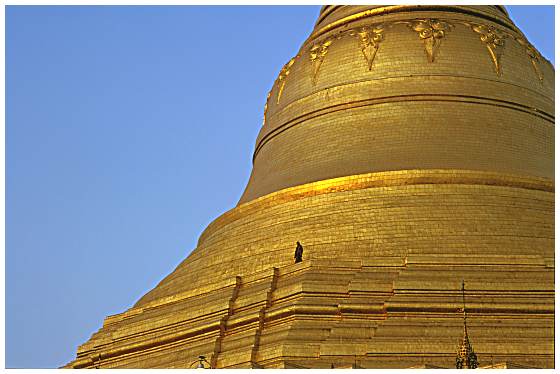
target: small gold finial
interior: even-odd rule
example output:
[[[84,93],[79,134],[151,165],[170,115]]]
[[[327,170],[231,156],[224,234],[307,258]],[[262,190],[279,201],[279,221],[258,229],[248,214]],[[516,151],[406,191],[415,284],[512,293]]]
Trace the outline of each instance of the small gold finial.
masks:
[[[203,355],[199,355],[197,360],[193,362],[189,365],[189,368],[204,369],[212,369],[212,365],[207,361],[205,356]],[[196,363],[196,367],[195,365]]]
[[[468,338],[467,325],[466,305],[465,300],[465,284],[463,278],[462,283],[463,314],[464,332],[462,342],[460,343],[456,358],[456,369],[474,369],[478,367],[478,363],[476,354],[473,349]]]

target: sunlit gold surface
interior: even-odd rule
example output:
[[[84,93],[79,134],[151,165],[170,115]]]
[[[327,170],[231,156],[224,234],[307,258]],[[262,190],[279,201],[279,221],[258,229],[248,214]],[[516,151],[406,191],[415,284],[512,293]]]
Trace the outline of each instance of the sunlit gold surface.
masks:
[[[476,350],[480,367],[554,367],[554,142],[554,70],[512,23],[502,6],[325,6],[311,36],[280,73],[267,99],[264,123],[256,142],[252,176],[238,205],[208,225],[191,255],[128,311],[107,318],[103,327],[78,349],[78,357],[66,367],[185,367],[204,354],[214,367],[361,367],[365,368],[454,367],[457,344],[463,336],[460,284],[463,278],[468,286],[469,338]],[[304,245],[303,263],[292,263],[296,240]]]

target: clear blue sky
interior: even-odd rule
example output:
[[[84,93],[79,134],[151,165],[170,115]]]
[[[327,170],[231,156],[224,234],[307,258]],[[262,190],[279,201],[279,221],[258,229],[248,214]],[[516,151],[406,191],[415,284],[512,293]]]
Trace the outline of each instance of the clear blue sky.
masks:
[[[295,54],[312,29],[320,7],[121,7],[7,6],[6,13],[6,367],[58,367],[74,358],[77,346],[86,341],[108,315],[123,312],[164,277],[194,248],[199,235],[208,223],[235,205],[248,180],[254,143],[261,124],[265,98],[283,64]],[[513,19],[537,48],[554,63],[554,7],[507,7]]]

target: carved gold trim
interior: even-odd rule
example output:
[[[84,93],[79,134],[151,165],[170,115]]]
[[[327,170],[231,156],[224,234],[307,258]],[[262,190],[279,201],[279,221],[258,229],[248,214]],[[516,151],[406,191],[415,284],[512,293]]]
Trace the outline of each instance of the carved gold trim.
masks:
[[[476,33],[484,44],[490,56],[495,72],[499,78],[502,74],[502,56],[505,50],[506,38],[513,38],[526,47],[527,54],[539,81],[543,82],[544,76],[540,68],[542,58],[534,47],[515,33],[500,29],[492,25],[472,23],[467,21],[456,19],[412,19],[410,20],[396,20],[391,22],[375,23],[341,31],[311,45],[309,49],[309,56],[311,63],[311,80],[313,87],[317,84],[321,67],[332,43],[346,35],[357,37],[360,41],[360,50],[365,59],[369,71],[372,71],[374,61],[380,47],[380,43],[386,39],[386,30],[398,24],[403,24],[415,31],[423,42],[428,62],[434,62],[438,53],[443,39],[457,24],[461,24],[469,28]],[[287,76],[293,63],[293,59],[284,66],[277,80],[278,88],[277,104],[280,102]],[[375,8],[380,13],[384,8]]]
[[[375,25],[361,27],[350,31],[350,35],[355,36],[359,38],[361,42],[361,50],[364,57],[366,61],[368,67],[368,71],[371,71],[376,54],[379,48],[379,44],[384,38],[384,24],[373,24]]]
[[[298,56],[291,58],[289,62],[284,65],[279,74],[277,81],[278,87],[278,91],[276,103],[279,104],[284,88],[286,81],[287,76],[290,74],[290,69],[293,64]]]
[[[494,65],[496,74],[500,76],[502,72],[501,68],[500,61],[505,45],[505,38],[509,35],[492,26],[484,25],[470,25],[473,31],[480,35],[480,40],[485,44]]]
[[[333,43],[334,38],[328,38],[318,43],[313,45],[310,50],[310,59],[312,66],[312,84],[316,85],[318,77],[319,70],[322,63],[328,51],[329,46]]]
[[[418,20],[414,21],[409,25],[414,31],[418,32],[420,39],[424,41],[425,50],[428,58],[428,62],[434,62],[437,51],[438,51],[445,33],[451,29],[452,25],[442,20],[430,19],[425,19],[423,20]]]
[[[272,90],[270,90],[267,95],[266,101],[264,106],[263,119],[262,126],[264,127],[266,123],[266,119],[268,108],[268,102],[270,98]]]
[[[540,67],[541,60],[539,52],[525,39],[519,38],[514,38],[518,43],[526,48],[526,52],[530,60],[530,61],[540,83],[542,84],[544,80],[544,77]]]

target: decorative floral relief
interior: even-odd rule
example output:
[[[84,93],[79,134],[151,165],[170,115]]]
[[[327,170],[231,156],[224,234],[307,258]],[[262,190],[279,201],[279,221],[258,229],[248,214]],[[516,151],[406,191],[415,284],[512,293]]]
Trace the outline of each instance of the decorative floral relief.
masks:
[[[278,91],[276,103],[279,104],[286,82],[286,79],[290,72],[290,69],[293,64],[298,56],[293,57],[295,58],[291,58],[289,62],[284,65],[279,74],[277,81],[278,87]]]
[[[494,64],[495,69],[497,76],[501,75],[501,70],[500,59],[502,55],[505,44],[505,39],[508,35],[493,27],[494,26],[480,25],[472,25],[472,30],[480,35],[480,40],[485,44],[488,51]]]
[[[539,52],[525,39],[517,38],[516,39],[519,43],[526,48],[526,52],[529,57],[534,70],[538,78],[540,83],[543,83],[544,77],[542,72],[539,66],[541,61]]]
[[[266,100],[264,107],[264,111],[263,118],[262,126],[264,127],[266,123],[266,118],[268,107],[268,102],[270,98],[272,90],[268,92]]]
[[[328,51],[328,47],[332,44],[334,38],[328,38],[318,43],[313,45],[310,50],[310,58],[312,66],[312,83],[314,86],[317,82],[318,75],[320,67]]]
[[[363,27],[350,31],[350,35],[355,36],[359,38],[361,42],[361,50],[363,54],[366,61],[368,67],[368,71],[372,70],[374,60],[377,52],[379,48],[379,43],[385,38],[383,33],[384,29],[384,24],[378,24],[374,25]]]
[[[429,62],[435,62],[439,50],[443,39],[455,26],[450,20],[430,19],[414,19],[412,20],[401,20],[358,27],[354,29],[345,30],[313,44],[309,50],[312,72],[312,84],[316,85],[318,79],[320,68],[329,49],[334,40],[339,39],[344,35],[350,35],[359,39],[362,53],[365,59],[369,71],[373,70],[373,64],[381,43],[385,38],[385,33],[392,27],[399,24],[406,25],[416,32],[424,44],[426,54]],[[460,24],[470,28],[477,34],[488,50],[495,72],[499,77],[502,73],[501,59],[505,48],[506,38],[510,37],[516,40],[525,47],[536,75],[541,83],[543,82],[543,73],[541,69],[542,57],[534,47],[526,40],[490,25],[475,24],[468,21],[454,20],[454,24]],[[279,88],[277,99],[277,104],[282,94],[287,76],[293,61],[291,60],[282,70],[278,79]]]
[[[425,20],[418,20],[410,22],[410,27],[417,32],[419,36],[424,42],[425,49],[429,63],[435,61],[435,57],[440,46],[445,33],[451,29],[451,25],[444,21],[433,19],[427,19]]]

